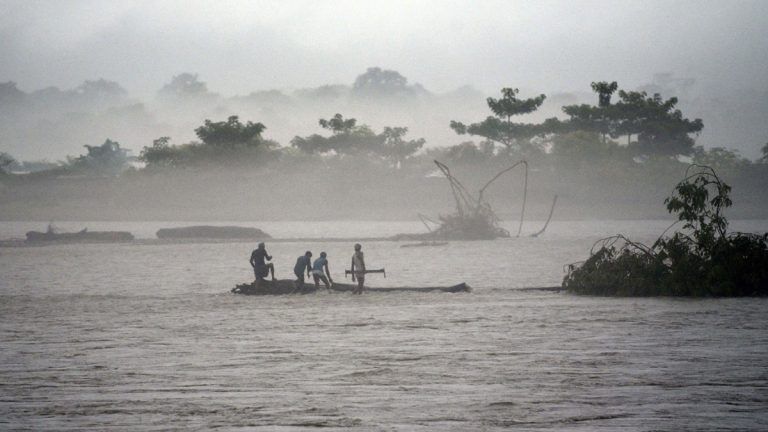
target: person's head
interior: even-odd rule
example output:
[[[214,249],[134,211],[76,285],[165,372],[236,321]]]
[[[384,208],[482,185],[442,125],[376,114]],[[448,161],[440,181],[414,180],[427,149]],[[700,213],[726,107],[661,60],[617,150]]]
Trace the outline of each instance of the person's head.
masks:
[[[265,247],[265,243],[261,242],[259,243],[258,244],[258,249],[264,249]]]
[[[306,251],[305,254],[306,257],[312,257],[312,255],[313,255],[311,251]]]
[[[322,258],[326,258],[327,255],[326,252],[325,253],[324,251],[320,253],[320,257]]]
[[[354,246],[354,250],[356,251],[360,251],[362,247],[361,244],[357,243]]]

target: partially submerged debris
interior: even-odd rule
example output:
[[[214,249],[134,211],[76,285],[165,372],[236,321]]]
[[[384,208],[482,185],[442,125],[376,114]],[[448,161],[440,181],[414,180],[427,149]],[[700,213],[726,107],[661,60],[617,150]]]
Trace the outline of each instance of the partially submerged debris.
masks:
[[[456,205],[456,212],[452,214],[438,217],[438,222],[420,214],[419,216],[429,232],[422,234],[401,234],[392,238],[398,240],[488,240],[503,237],[511,237],[511,233],[499,225],[500,220],[486,200],[484,194],[488,187],[504,174],[519,166],[524,168],[524,175],[523,195],[520,222],[516,236],[520,236],[523,224],[527,195],[528,164],[524,159],[500,171],[485,184],[478,192],[476,196],[468,191],[464,185],[453,175],[445,164],[435,160],[434,162],[449,182]]]
[[[126,242],[134,240],[134,236],[130,232],[118,231],[89,231],[85,228],[79,232],[69,233],[57,233],[50,223],[46,232],[32,231],[26,232],[26,242],[30,243],[45,242],[101,242],[105,243]]]

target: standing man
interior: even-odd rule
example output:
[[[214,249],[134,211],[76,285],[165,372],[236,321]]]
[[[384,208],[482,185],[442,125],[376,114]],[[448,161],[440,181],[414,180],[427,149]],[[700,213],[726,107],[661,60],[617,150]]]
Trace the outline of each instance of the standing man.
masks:
[[[353,294],[362,294],[364,286],[365,276],[365,270],[366,270],[363,252],[361,250],[362,246],[358,243],[353,246],[355,251],[352,257],[351,264],[352,281],[355,282],[356,278],[358,283],[358,284],[356,289],[353,289]]]
[[[308,278],[311,273],[311,267],[312,269],[311,260],[312,255],[311,251],[307,251],[304,255],[298,257],[294,268],[294,273],[297,278],[295,283],[297,291],[301,292],[303,289],[305,281],[304,274],[305,270]]]
[[[266,252],[265,245],[263,242],[258,244],[258,247],[251,253],[250,263],[254,269],[255,281],[257,283],[262,280],[271,272],[272,281],[275,281],[274,272],[274,267],[273,263],[266,263],[265,259],[268,261],[273,258]]]
[[[314,280],[316,290],[319,290],[319,281],[322,280],[327,288],[328,292],[330,292],[330,287],[333,282],[329,272],[328,263],[326,256],[326,252],[321,252],[319,258],[315,260],[312,266],[312,273]],[[325,274],[322,272],[325,271]]]

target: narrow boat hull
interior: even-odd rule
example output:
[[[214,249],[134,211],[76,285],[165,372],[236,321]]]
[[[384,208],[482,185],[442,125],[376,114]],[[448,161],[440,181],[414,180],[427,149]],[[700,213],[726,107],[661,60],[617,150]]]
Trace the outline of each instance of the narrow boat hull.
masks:
[[[293,280],[275,280],[277,281],[263,280],[258,287],[253,283],[240,284],[231,290],[232,293],[248,295],[277,295],[300,294],[310,293],[315,291],[314,282],[305,283],[303,290],[297,290]],[[387,288],[365,287],[365,292],[429,292],[433,291],[440,292],[468,292],[472,290],[466,283],[463,283],[451,286],[429,287],[397,287]],[[331,290],[339,292],[350,292],[357,286],[352,284],[333,283]],[[321,282],[320,291],[326,290],[324,286]]]

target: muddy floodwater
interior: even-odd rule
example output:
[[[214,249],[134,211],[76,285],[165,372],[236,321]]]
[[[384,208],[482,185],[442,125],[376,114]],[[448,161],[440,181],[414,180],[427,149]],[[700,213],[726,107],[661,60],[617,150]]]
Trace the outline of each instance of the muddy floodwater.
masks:
[[[768,430],[768,299],[614,299],[522,290],[518,288],[559,285],[565,264],[584,259],[596,239],[620,232],[649,244],[669,223],[664,221],[613,221],[609,222],[553,222],[543,237],[473,242],[452,242],[446,246],[401,248],[405,242],[369,242],[362,244],[369,268],[386,267],[387,278],[371,274],[366,283],[377,286],[472,285],[472,293],[371,293],[360,296],[338,293],[258,298],[229,294],[233,285],[253,278],[248,262],[252,242],[90,244],[0,248],[0,430],[303,430],[315,428],[356,431],[577,430]],[[419,231],[419,222],[255,222],[241,225],[259,227],[277,237],[369,237]],[[353,251],[350,242],[267,243],[279,278],[289,278],[296,258],[306,250],[327,252],[332,276],[342,282]],[[57,224],[63,229],[120,229],[146,239],[169,223],[68,223]],[[25,230],[46,228],[40,223],[1,222],[0,238],[22,237]],[[768,221],[735,221],[731,228],[754,232],[768,230]],[[538,222],[527,227],[530,233],[541,228]]]

